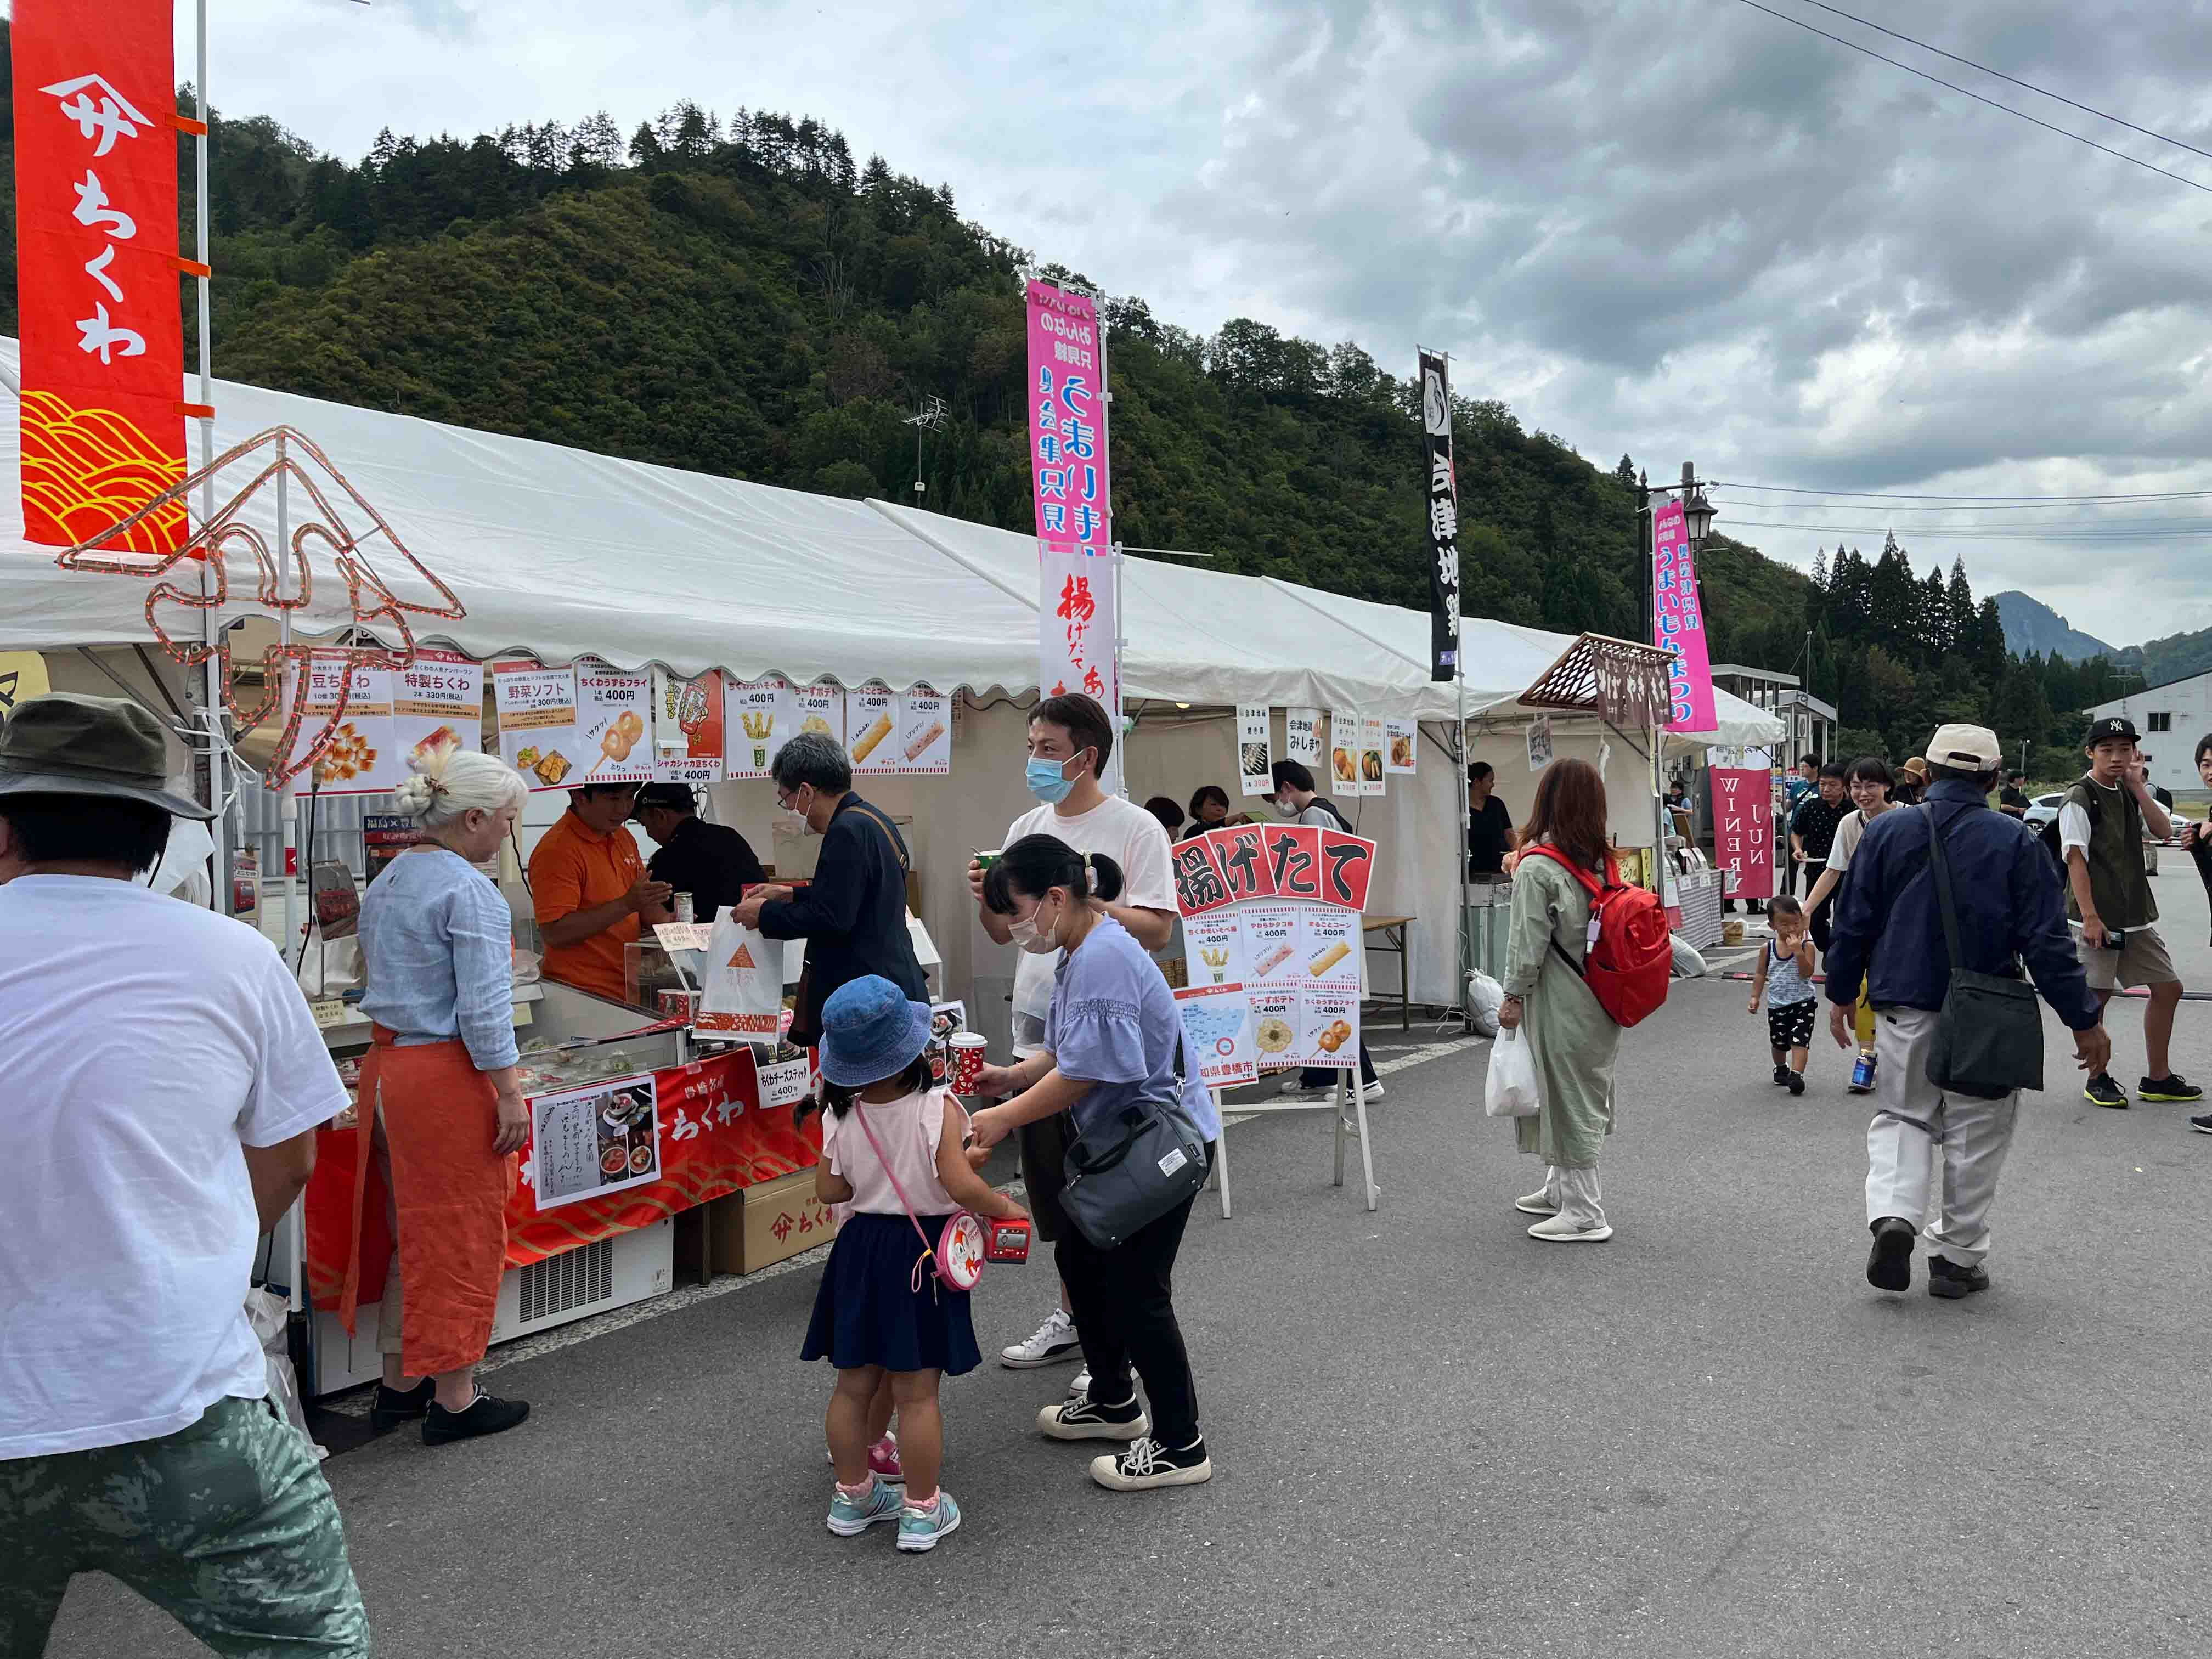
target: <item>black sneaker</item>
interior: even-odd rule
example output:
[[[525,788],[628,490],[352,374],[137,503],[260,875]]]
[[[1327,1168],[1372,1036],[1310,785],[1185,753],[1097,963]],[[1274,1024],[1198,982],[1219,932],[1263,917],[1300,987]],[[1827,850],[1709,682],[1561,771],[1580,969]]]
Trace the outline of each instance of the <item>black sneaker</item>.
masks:
[[[382,1434],[406,1421],[422,1419],[434,1398],[434,1381],[426,1376],[413,1390],[394,1390],[379,1381],[369,1416],[373,1433]]]
[[[1785,1064],[1778,1064],[1774,1066],[1772,1080],[1775,1086],[1786,1086],[1792,1070]]]
[[[2169,1074],[2162,1079],[2143,1078],[2139,1081],[2138,1094],[2142,1100],[2153,1102],[2194,1103],[2203,1100],[2203,1089],[2190,1084],[2178,1074]]]
[[[1805,1091],[1805,1083],[1802,1075],[1793,1070],[1790,1070],[1786,1079],[1786,1085],[1793,1097],[1802,1096]]]
[[[1139,1441],[1149,1433],[1149,1419],[1133,1392],[1129,1399],[1117,1405],[1105,1405],[1086,1395],[1040,1409],[1036,1420],[1040,1431],[1048,1437],[1062,1440],[1103,1439],[1127,1442]]]
[[[1903,1218],[1884,1216],[1871,1224],[1874,1239],[1866,1269],[1867,1282],[1881,1290],[1902,1292],[1910,1287],[1912,1253],[1918,1230]]]
[[[2212,1114],[2193,1115],[2189,1121],[2191,1128],[2197,1132],[2212,1134]]]
[[[1091,1475],[1098,1485],[1117,1491],[1139,1491],[1166,1486],[1203,1484],[1212,1479],[1212,1470],[1207,1449],[1202,1437],[1187,1448],[1172,1450],[1149,1438],[1139,1439],[1121,1454],[1095,1458],[1091,1465]]]
[[[1962,1267],[1937,1254],[1931,1253],[1929,1262],[1928,1290],[1931,1296],[1946,1299],[1960,1299],[1990,1288],[1990,1279],[1986,1268],[1981,1266]]]
[[[422,1435],[424,1444],[434,1445],[499,1433],[520,1425],[530,1413],[528,1402],[504,1400],[479,1391],[472,1404],[460,1412],[451,1412],[433,1401],[425,1413]]]
[[[2126,1094],[2108,1074],[2100,1073],[2090,1079],[2084,1088],[2084,1097],[2092,1103],[2110,1109],[2128,1109],[2130,1103]]]

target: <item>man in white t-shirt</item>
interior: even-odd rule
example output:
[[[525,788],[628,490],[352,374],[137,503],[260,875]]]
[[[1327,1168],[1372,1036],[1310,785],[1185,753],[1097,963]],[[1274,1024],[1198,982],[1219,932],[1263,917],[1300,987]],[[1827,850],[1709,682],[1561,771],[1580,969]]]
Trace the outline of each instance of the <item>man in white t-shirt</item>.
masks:
[[[313,1170],[314,1129],[344,1108],[345,1094],[302,996],[276,949],[249,927],[134,884],[161,859],[173,817],[210,815],[164,787],[164,734],[150,714],[126,700],[52,695],[24,701],[0,731],[0,1132],[11,1152],[0,1164],[0,1654],[40,1653],[72,1574],[102,1570],[134,1588],[220,1652],[367,1655],[369,1632],[335,1502],[309,1442],[269,1404],[264,1356],[245,1312],[258,1237],[289,1210]]]
[[[1044,699],[1030,716],[1028,730],[1028,782],[1043,805],[1017,817],[1008,828],[1002,847],[1033,834],[1049,834],[1084,854],[1103,853],[1115,860],[1124,877],[1119,901],[1093,905],[1118,921],[1146,951],[1157,951],[1170,939],[1176,914],[1168,836],[1158,819],[1144,807],[1103,791],[1098,781],[1112,751],[1115,736],[1109,716],[1098,702],[1079,693]],[[1039,1236],[1050,1242],[1067,1225],[1057,1203],[1068,1132],[1064,1118],[1024,1126],[1020,1133],[1021,1161],[1031,1211]],[[1018,955],[1013,994],[1013,1049],[1018,1060],[1039,1049],[1060,953]],[[1030,1339],[1002,1349],[1002,1364],[1020,1369],[1080,1358],[1080,1347],[1063,1288],[1060,1302]],[[998,943],[1010,942],[1008,920],[981,905],[982,866],[969,866],[970,882],[983,929]]]

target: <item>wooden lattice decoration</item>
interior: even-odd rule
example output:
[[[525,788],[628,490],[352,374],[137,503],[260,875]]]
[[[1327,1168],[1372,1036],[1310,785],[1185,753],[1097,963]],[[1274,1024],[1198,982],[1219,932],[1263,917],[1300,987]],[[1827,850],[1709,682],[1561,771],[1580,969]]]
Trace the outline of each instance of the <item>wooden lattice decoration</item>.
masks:
[[[1670,706],[1668,666],[1672,653],[1665,648],[1595,634],[1583,634],[1520,696],[1519,702],[1528,707],[1593,712],[1620,725],[1645,726]]]

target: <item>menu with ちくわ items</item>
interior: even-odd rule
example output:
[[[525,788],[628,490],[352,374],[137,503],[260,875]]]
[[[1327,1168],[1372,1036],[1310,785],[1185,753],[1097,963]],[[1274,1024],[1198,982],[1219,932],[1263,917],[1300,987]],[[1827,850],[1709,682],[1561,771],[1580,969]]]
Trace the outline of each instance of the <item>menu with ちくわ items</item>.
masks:
[[[404,775],[392,723],[393,673],[388,670],[353,667],[342,657],[309,657],[303,681],[297,671],[288,671],[288,697],[297,697],[301,732],[310,735],[337,716],[330,743],[313,767],[299,774],[291,786],[296,794],[358,795],[389,793]]]
[[[420,770],[459,750],[478,749],[482,738],[483,665],[453,653],[419,651],[413,664],[394,675],[392,710],[392,742],[403,770]]]
[[[575,665],[577,748],[586,759],[583,774],[572,785],[648,782],[653,775],[653,750],[649,734],[652,713],[652,682],[650,674],[623,672],[586,659]]]
[[[717,670],[687,679],[658,666],[652,671],[653,766],[654,781],[701,787],[721,781],[725,771],[726,677]]]

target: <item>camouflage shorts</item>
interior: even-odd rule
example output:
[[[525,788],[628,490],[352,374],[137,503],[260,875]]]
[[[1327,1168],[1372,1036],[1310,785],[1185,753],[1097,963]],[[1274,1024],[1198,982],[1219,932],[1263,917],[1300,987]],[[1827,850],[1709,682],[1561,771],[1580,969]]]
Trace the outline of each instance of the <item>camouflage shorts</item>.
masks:
[[[196,1425],[166,1437],[118,1446],[0,1462],[0,1656],[40,1654],[72,1574],[105,1571],[171,1614],[212,1650],[236,1659],[368,1655],[368,1620],[349,1565],[338,1509],[310,1444],[264,1401],[228,1398],[212,1405]]]

